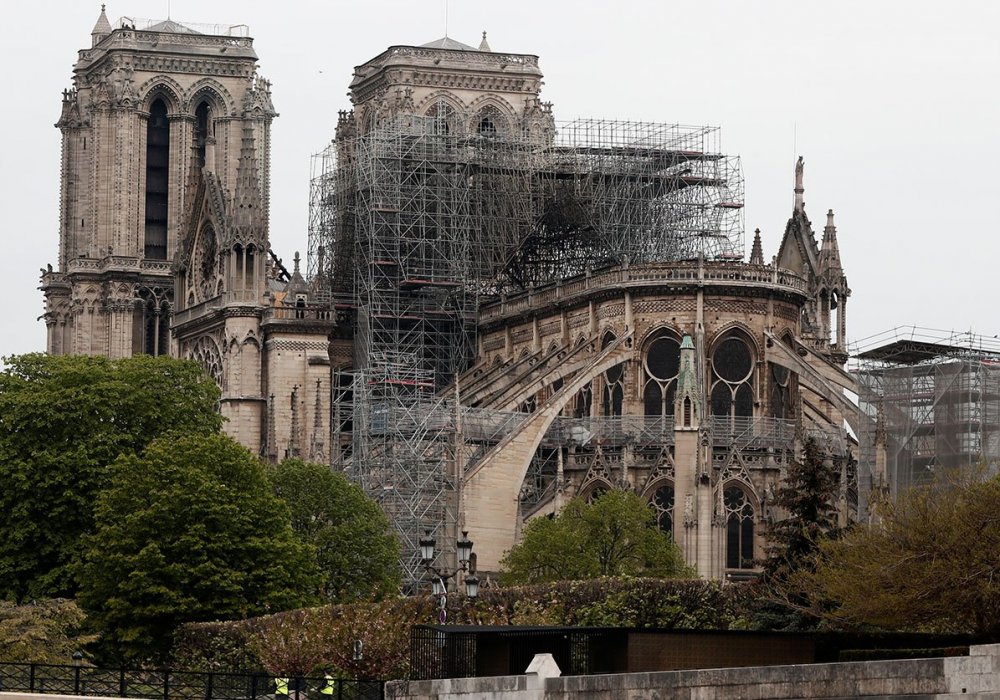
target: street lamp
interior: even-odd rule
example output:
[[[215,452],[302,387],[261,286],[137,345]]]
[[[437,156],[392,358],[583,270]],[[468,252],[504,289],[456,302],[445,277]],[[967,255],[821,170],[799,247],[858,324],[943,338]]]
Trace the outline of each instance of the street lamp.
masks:
[[[419,540],[422,563],[426,571],[432,575],[432,592],[434,596],[439,597],[440,607],[439,619],[442,624],[446,621],[447,587],[448,580],[456,576],[461,571],[470,573],[465,577],[466,593],[468,598],[475,599],[478,594],[479,579],[475,574],[475,556],[472,552],[473,542],[469,539],[467,531],[462,531],[462,535],[457,542],[457,548],[459,568],[452,571],[436,568],[432,563],[435,557],[436,541],[427,530],[424,537]]]

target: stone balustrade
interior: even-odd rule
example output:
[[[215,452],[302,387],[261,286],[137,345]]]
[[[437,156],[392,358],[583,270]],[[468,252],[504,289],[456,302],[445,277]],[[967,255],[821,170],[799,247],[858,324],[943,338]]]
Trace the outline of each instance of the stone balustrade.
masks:
[[[691,263],[659,263],[630,266],[621,266],[588,274],[583,277],[531,289],[483,306],[480,310],[480,324],[487,324],[531,311],[565,305],[605,290],[619,290],[638,287],[675,286],[680,287],[765,287],[801,296],[807,293],[806,280],[792,272],[764,265],[737,264],[721,262]]]

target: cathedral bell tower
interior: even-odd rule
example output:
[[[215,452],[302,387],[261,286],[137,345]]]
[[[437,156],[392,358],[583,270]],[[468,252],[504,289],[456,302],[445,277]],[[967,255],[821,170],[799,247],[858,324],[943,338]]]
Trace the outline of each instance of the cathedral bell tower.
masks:
[[[222,244],[250,237],[256,252],[266,251],[270,123],[274,115],[267,83],[256,76],[257,57],[245,26],[207,26],[123,18],[112,26],[103,5],[88,48],[81,50],[73,71],[73,87],[64,92],[58,127],[62,134],[62,153],[58,261],[42,275],[41,288],[46,298],[47,348],[51,354],[83,353],[119,357],[178,353],[170,328],[173,313],[188,300],[175,298],[175,260],[195,250],[194,237],[210,238],[204,227],[192,232],[202,208],[218,217],[237,200],[254,202],[254,224],[213,231],[214,242],[197,252],[198,293],[205,293],[224,274],[234,274],[233,253]]]

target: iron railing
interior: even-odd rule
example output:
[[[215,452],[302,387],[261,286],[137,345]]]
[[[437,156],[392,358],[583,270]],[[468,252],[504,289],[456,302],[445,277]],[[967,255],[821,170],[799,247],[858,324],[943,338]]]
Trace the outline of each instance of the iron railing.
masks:
[[[275,678],[265,674],[250,674],[156,670],[104,669],[86,666],[21,663],[0,663],[0,691],[47,694],[178,700],[276,700]],[[289,680],[289,700],[382,700],[384,696],[384,680],[331,679],[312,677],[299,677]]]

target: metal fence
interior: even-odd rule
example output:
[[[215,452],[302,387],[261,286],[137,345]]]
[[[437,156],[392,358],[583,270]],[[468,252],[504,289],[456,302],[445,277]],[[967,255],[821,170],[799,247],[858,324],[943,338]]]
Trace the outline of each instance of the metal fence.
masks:
[[[103,669],[85,666],[14,663],[0,663],[0,691],[67,695],[142,698],[157,700],[282,700],[285,696],[276,696],[275,678],[264,674],[246,674],[160,670]],[[299,677],[290,679],[288,700],[383,700],[385,681]]]

